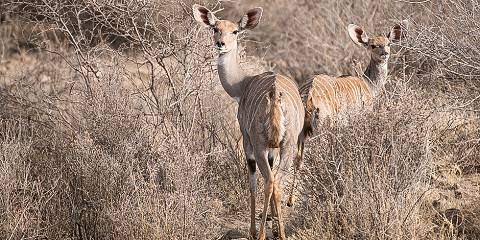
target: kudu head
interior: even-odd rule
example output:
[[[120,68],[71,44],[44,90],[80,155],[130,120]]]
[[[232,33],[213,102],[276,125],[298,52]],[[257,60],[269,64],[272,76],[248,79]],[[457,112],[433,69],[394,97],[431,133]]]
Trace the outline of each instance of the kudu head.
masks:
[[[219,20],[210,10],[205,7],[195,4],[193,7],[193,13],[196,20],[205,26],[209,27],[213,31],[214,47],[218,50],[220,54],[229,52],[237,48],[238,43],[237,42],[239,34],[245,30],[255,28],[258,24],[262,16],[263,9],[259,7],[254,8],[246,12],[246,13],[238,22],[234,22],[227,20]]]
[[[389,33],[386,34],[386,36],[382,36],[368,37],[363,28],[354,24],[350,24],[347,29],[350,37],[354,43],[358,45],[363,46],[368,49],[372,60],[379,63],[387,63],[390,56],[391,47],[390,46],[392,42],[395,42],[400,40],[402,36],[402,33],[404,30],[401,25],[397,24],[393,26]],[[401,23],[405,28],[408,22],[405,20]]]

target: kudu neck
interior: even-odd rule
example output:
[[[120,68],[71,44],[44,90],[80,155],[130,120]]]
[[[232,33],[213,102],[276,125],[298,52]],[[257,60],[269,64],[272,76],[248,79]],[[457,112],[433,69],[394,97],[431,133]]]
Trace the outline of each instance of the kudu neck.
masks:
[[[388,72],[388,59],[384,61],[374,60],[376,59],[371,58],[370,62],[367,68],[364,73],[364,76],[370,87],[376,94],[380,88],[381,90],[385,84]]]
[[[242,82],[246,79],[246,75],[241,68],[238,54],[237,49],[234,49],[225,53],[221,53],[218,59],[218,71],[220,80],[222,85],[224,89],[230,96],[238,101],[242,94]]]

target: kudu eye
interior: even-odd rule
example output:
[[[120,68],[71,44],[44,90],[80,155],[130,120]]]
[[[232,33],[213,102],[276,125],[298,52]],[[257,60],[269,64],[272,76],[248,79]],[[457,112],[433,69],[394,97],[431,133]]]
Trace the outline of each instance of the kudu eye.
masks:
[[[219,29],[217,28],[213,28],[214,33],[218,33],[219,31]]]
[[[236,35],[240,32],[238,30],[234,30],[232,33]]]
[[[375,45],[371,45],[371,48],[374,49],[378,46]]]

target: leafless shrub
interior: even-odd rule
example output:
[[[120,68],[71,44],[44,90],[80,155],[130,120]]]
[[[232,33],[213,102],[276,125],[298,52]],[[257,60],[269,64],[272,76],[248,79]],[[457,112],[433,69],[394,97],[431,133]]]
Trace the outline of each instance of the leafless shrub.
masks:
[[[208,60],[213,57],[203,34],[191,26],[191,20],[184,8],[187,4],[174,2],[160,4],[135,2],[53,1],[23,2],[11,1],[6,3],[13,17],[31,21],[39,29],[48,29],[61,34],[67,48],[61,48],[48,36],[31,39],[42,51],[43,60],[30,63],[35,67],[13,74],[7,66],[6,85],[2,94],[3,119],[24,119],[20,127],[31,127],[42,134],[30,136],[33,142],[20,150],[33,162],[22,171],[33,176],[23,182],[38,184],[37,191],[25,196],[34,199],[37,219],[20,213],[31,209],[27,206],[19,206],[19,213],[13,211],[11,199],[4,200],[2,210],[9,218],[2,218],[2,238],[15,237],[96,239],[101,238],[156,239],[205,239],[216,235],[218,226],[209,224],[225,210],[215,197],[229,198],[216,186],[218,177],[211,172],[223,175],[242,176],[233,171],[243,172],[242,163],[229,170],[219,168],[217,162],[234,163],[226,149],[238,152],[236,131],[225,135],[220,130],[232,124],[233,117],[223,116],[229,109],[212,108],[219,98],[226,98],[215,89],[213,73]],[[17,161],[13,149],[4,155],[6,170],[23,166],[24,157]],[[19,192],[20,183],[8,174],[4,181],[10,183],[4,192]],[[113,39],[123,38],[121,45],[115,46]],[[124,51],[126,46],[139,52]],[[241,185],[235,182],[237,189],[243,189]],[[239,200],[231,199],[233,206]]]
[[[476,19],[476,14],[479,10],[477,1],[441,1],[434,4],[431,2],[424,4],[417,5],[423,13],[422,16],[418,16],[415,21],[411,30],[411,40],[413,53],[411,59],[420,71],[418,76],[425,78],[423,84],[429,87],[439,87],[434,85],[439,85],[444,88],[454,88],[459,85],[467,84],[467,88],[477,88],[476,81],[471,81],[478,76],[478,46],[474,43],[478,42],[478,37],[474,34],[468,34],[474,32],[478,27],[478,19]],[[453,89],[443,89],[446,90],[455,90]]]
[[[390,1],[377,0],[356,2],[348,1],[293,1],[277,0],[270,4],[264,4],[265,12],[264,20],[269,23],[259,25],[260,30],[253,34],[253,41],[260,41],[256,46],[260,48],[260,52],[265,52],[265,59],[270,62],[274,69],[295,78],[299,83],[315,73],[325,73],[335,75],[340,75],[349,73],[354,74],[351,59],[364,59],[365,50],[355,46],[347,36],[346,26],[351,23],[365,26],[369,34],[386,34],[394,23],[400,22],[406,16],[398,15],[393,18],[390,17],[389,13],[401,8],[403,4]],[[259,4],[255,1],[244,1],[240,3],[230,3],[226,6],[234,6],[240,9]]]
[[[235,218],[246,222],[247,196],[246,172],[235,115],[235,103],[223,93],[215,72],[214,55],[208,33],[194,24],[190,14],[191,1],[69,1],[25,1],[9,0],[0,2],[0,9],[8,11],[9,18],[0,19],[0,142],[1,156],[0,238],[103,239],[218,239],[226,232],[225,222]],[[407,41],[396,47],[390,81],[374,108],[345,116],[345,124],[329,127],[325,125],[319,136],[308,144],[300,205],[289,212],[289,236],[300,239],[353,238],[407,239],[416,238],[475,238],[478,234],[478,159],[478,99],[476,37],[471,35],[477,28],[478,3],[474,1],[449,1],[414,3],[403,1],[292,1],[276,0],[267,4],[259,1],[223,2],[209,1],[201,3],[215,9],[225,8],[218,15],[239,18],[246,8],[260,5],[266,9],[264,19],[258,30],[243,38],[248,53],[261,58],[242,56],[246,70],[257,72],[266,67],[293,76],[300,82],[314,72],[336,75],[353,72],[353,59],[365,60],[365,50],[353,45],[346,35],[345,25],[354,23],[365,26],[369,34],[382,34],[393,24],[407,17],[411,21]],[[453,224],[453,216],[461,216],[461,224]]]
[[[309,149],[306,159],[306,169],[304,181],[306,191],[302,194],[306,197],[306,211],[312,213],[308,215],[307,225],[310,230],[306,236],[313,239],[334,239],[338,238],[355,239],[392,239],[405,239],[425,236],[425,226],[419,224],[419,206],[424,196],[430,189],[429,177],[433,162],[431,151],[434,147],[430,139],[432,134],[428,119],[430,113],[416,102],[416,98],[405,93],[399,100],[387,101],[381,98],[376,101],[373,112],[366,110],[360,114],[349,116],[344,126],[331,128],[324,126],[319,136],[309,143]]]

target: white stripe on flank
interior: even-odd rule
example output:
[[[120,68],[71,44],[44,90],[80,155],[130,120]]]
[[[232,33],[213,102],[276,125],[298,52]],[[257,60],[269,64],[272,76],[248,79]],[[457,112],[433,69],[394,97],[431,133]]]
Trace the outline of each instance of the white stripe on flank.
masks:
[[[294,99],[295,99],[291,93],[292,91],[294,94],[299,91],[295,89],[292,90],[290,87],[290,89],[286,89],[288,88],[288,84],[284,83],[280,81],[277,82],[281,83],[278,85],[282,85],[286,86],[282,88],[284,89],[285,90],[281,92],[287,93],[290,100],[292,106],[293,105],[295,109],[295,113],[298,114],[299,112],[298,107],[293,100]],[[281,88],[283,87],[281,86],[279,87]],[[290,105],[285,105],[288,106]],[[299,97],[298,95],[297,97]],[[301,107],[303,107],[302,105]]]
[[[287,122],[291,116],[296,125],[304,123],[298,123],[295,117],[298,115],[303,108],[303,104],[297,87],[293,81],[281,75],[277,75],[266,73],[251,78],[245,86],[245,91],[240,102],[239,115],[238,119],[241,125],[247,132],[251,132],[256,121],[267,121],[263,124],[272,124],[268,122],[271,120],[269,115],[266,119],[265,112],[272,111],[266,107],[272,107],[266,105],[266,98],[269,98],[270,91],[276,88],[276,91],[283,93],[281,109],[282,113],[279,134],[281,139],[287,130],[286,122]],[[288,113],[283,111],[288,109]]]
[[[249,101],[252,103],[248,108],[244,107],[244,111],[251,110],[253,109],[249,108],[253,105],[255,108],[252,115],[252,112],[250,115],[250,119],[246,115],[246,119],[243,120],[250,120],[250,122],[246,127],[247,127],[248,131],[251,131],[251,128],[256,115],[259,108],[261,104],[258,102],[263,100],[263,97],[267,96],[268,98],[268,91],[270,86],[271,86],[268,81],[270,79],[263,80],[263,79],[266,77],[259,79],[259,82],[260,83],[263,83],[263,84],[252,92],[253,94],[253,99]],[[264,81],[260,82],[260,79]],[[251,87],[255,83],[252,83]],[[249,100],[250,98],[252,96],[249,96]],[[248,112],[245,113],[248,114]],[[267,75],[270,76],[272,75]]]

